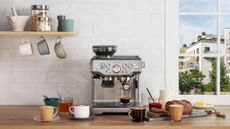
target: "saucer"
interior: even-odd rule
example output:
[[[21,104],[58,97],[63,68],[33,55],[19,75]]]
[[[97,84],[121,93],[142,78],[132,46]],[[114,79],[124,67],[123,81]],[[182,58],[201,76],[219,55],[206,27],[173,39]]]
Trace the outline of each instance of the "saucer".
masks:
[[[206,109],[211,108],[215,105],[208,103],[203,106],[198,106],[194,104],[193,107],[193,108],[198,109]]]
[[[79,118],[73,117],[75,116],[71,114],[69,118],[72,120],[85,120],[92,119],[96,116],[95,115],[91,115],[87,118]]]
[[[41,122],[45,122],[47,121],[41,121],[39,116],[37,116],[33,117],[34,122],[35,121]],[[57,116],[52,119],[54,120],[48,121],[47,122],[56,121],[60,119],[60,118],[61,117]]]

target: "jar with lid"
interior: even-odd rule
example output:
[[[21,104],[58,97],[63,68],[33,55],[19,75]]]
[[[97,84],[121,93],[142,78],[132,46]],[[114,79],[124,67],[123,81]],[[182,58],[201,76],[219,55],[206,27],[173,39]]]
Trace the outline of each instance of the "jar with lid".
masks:
[[[38,31],[51,31],[52,21],[53,20],[49,17],[37,17],[37,21],[36,26],[37,24],[36,29]]]
[[[47,5],[33,5],[31,6],[32,14],[32,20],[31,18],[32,24],[32,31],[37,31],[37,27],[36,29],[37,26],[37,23],[38,17],[48,17],[49,6]]]

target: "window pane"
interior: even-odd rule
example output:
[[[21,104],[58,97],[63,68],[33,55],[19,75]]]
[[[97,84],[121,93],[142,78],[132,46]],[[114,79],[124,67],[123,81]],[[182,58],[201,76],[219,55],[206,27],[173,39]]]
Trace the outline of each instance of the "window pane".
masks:
[[[214,57],[209,57],[189,56],[180,56],[179,59],[179,88],[180,94],[214,94],[216,89],[216,58]]]
[[[221,94],[226,95],[230,95],[230,79],[229,81],[230,73],[230,56],[225,58],[223,57],[221,58],[220,69],[221,73],[220,74],[220,86],[221,86],[220,88]]]
[[[225,35],[223,36],[222,37],[222,42],[225,44],[220,46],[222,46],[221,49],[221,53],[230,54],[230,16],[221,16],[221,35]]]
[[[230,1],[228,0],[221,0],[221,11],[224,12],[230,12],[230,7],[229,9],[230,5]]]
[[[217,3],[215,2],[218,0],[180,0],[180,12],[216,12]]]
[[[184,50],[180,52],[185,53],[195,54],[206,53],[208,54],[213,53],[217,53],[217,39],[216,20],[216,16],[180,16],[179,21],[180,28],[179,41],[180,51],[182,47]]]

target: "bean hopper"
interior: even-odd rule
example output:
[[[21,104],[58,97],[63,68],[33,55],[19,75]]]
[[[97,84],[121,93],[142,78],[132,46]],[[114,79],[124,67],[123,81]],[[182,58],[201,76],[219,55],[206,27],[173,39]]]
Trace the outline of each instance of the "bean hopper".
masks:
[[[116,51],[116,46],[111,45],[109,46],[93,46],[93,50],[96,55],[91,60],[92,85],[93,89],[92,93],[93,93],[92,97],[93,103],[93,110],[95,114],[112,113],[127,113],[129,109],[129,106],[138,105],[140,100],[139,89],[139,76],[141,72],[143,64],[139,56],[112,56]]]

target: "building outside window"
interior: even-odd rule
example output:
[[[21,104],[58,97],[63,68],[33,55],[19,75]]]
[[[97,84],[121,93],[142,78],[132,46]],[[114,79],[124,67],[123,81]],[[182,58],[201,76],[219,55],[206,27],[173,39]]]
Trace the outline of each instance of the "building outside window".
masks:
[[[210,47],[205,47],[204,49],[204,53],[206,53],[210,52]]]
[[[197,94],[202,95],[230,95],[230,30],[229,32],[230,24],[230,0],[179,0],[179,53],[179,93],[185,95]]]

